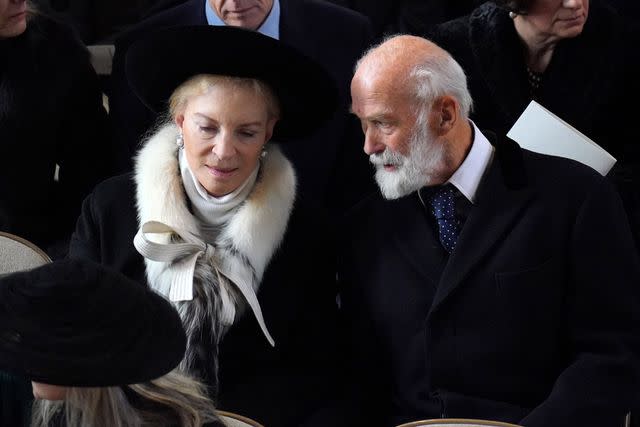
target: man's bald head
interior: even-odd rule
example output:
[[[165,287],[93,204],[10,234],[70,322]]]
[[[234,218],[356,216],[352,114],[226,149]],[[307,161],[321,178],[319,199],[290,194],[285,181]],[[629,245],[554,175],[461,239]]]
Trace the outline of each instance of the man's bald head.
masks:
[[[395,36],[372,48],[361,58],[356,67],[356,72],[354,78],[377,78],[384,79],[402,77],[408,76],[415,67],[422,61],[432,55],[441,56],[449,54],[435,44],[423,38],[406,35]]]
[[[434,43],[424,38],[407,35],[398,35],[390,38],[378,45],[371,48],[357,63],[352,85],[364,85],[377,91],[398,91],[407,96],[415,97],[416,101],[423,105],[432,101],[435,97],[447,94],[453,96],[460,105],[461,115],[467,118],[471,107],[471,98],[466,85],[466,78],[462,69],[449,53]]]

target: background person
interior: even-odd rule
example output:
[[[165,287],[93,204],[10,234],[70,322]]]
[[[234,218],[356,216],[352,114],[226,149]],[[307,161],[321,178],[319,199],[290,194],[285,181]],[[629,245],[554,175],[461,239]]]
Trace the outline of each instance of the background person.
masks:
[[[5,160],[0,172],[0,231],[8,232],[30,240],[48,252],[49,256],[60,257],[66,253],[68,241],[83,200],[97,182],[109,175],[112,166],[106,118],[97,77],[91,65],[88,52],[72,34],[71,30],[37,13],[23,0],[0,0],[0,142],[0,156]]]
[[[451,53],[467,73],[474,106],[471,116],[479,127],[493,130],[499,135],[505,135],[533,98],[538,102],[611,153],[618,161],[609,175],[622,196],[637,247],[640,248],[640,144],[636,144],[635,111],[621,106],[640,95],[638,77],[640,58],[629,43],[637,38],[637,30],[615,13],[608,4],[595,0],[499,0],[486,2],[469,15],[441,25],[432,35],[433,40]]]

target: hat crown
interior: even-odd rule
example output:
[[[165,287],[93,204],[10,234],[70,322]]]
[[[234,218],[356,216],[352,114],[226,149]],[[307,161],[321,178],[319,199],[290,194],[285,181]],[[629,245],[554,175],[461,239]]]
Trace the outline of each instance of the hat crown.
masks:
[[[144,286],[106,267],[88,261],[66,260],[52,263],[30,271],[13,274],[0,279],[0,367],[19,371],[47,383],[63,385],[88,385],[97,386],[135,383],[157,377],[171,369],[180,361],[184,352],[186,341],[179,317],[167,301]],[[155,357],[151,352],[164,351],[154,363],[145,359]]]

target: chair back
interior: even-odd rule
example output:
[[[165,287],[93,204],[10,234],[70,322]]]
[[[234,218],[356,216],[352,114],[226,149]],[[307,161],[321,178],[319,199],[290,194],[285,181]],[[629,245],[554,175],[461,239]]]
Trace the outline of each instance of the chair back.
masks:
[[[217,413],[224,424],[228,427],[264,427],[259,423],[249,418],[236,414],[224,411],[217,411]]]
[[[9,233],[0,232],[0,275],[8,274],[16,272],[35,268],[51,262],[50,257],[41,249],[32,242]]]
[[[420,427],[424,426],[439,427],[521,427],[513,424],[503,422],[486,420],[468,419],[435,419],[433,420],[429,420],[417,421],[404,424],[397,427]]]

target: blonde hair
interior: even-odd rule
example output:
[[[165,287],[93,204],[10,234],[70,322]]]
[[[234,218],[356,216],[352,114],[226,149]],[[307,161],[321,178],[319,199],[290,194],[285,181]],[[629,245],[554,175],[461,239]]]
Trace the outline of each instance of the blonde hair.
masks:
[[[270,119],[276,119],[280,118],[280,108],[278,100],[271,88],[263,82],[258,79],[208,74],[200,74],[190,78],[175,89],[169,100],[169,114],[172,121],[180,114],[184,113],[188,100],[192,97],[202,95],[211,89],[216,86],[222,86],[234,88],[246,88],[253,89],[256,94],[264,99],[267,105],[267,111]]]
[[[213,402],[206,395],[205,388],[201,383],[175,370],[162,377],[145,383],[119,387],[84,388],[78,387],[70,387],[64,401],[35,400],[33,405],[31,427],[49,427],[51,423],[59,417],[64,427],[160,427],[165,426],[200,427],[206,423],[218,421]]]

